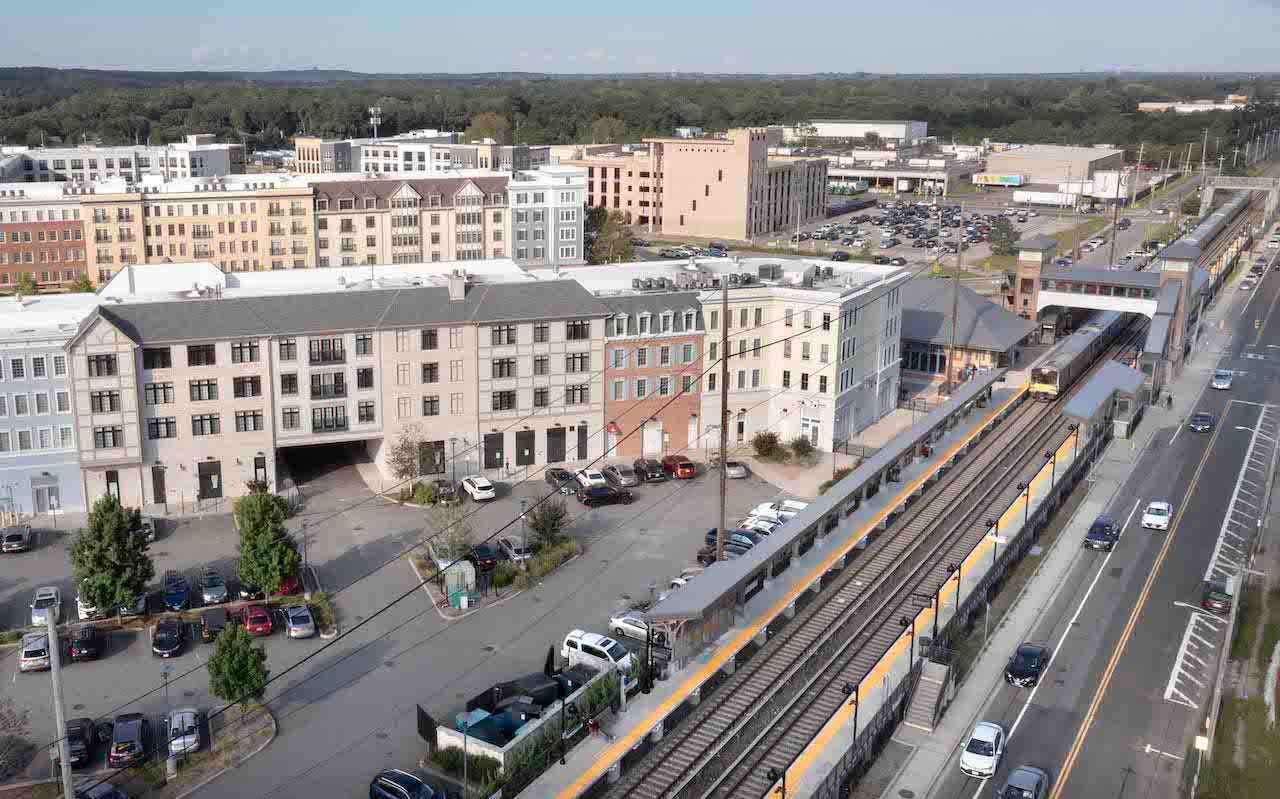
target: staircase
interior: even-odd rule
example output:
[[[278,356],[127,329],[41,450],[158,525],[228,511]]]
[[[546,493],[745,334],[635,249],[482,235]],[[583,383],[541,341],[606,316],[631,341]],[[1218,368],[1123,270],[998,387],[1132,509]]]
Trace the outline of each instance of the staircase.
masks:
[[[921,674],[916,686],[903,723],[915,729],[931,733],[940,717],[945,700],[946,689],[949,678],[949,666],[927,661],[923,662]]]

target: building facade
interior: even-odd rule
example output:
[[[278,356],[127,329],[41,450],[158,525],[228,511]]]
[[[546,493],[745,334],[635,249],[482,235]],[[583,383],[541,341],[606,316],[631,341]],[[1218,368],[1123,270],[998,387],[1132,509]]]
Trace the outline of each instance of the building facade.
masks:
[[[66,184],[0,184],[0,291],[12,291],[20,275],[24,273],[32,275],[41,289],[55,289],[69,285],[85,273],[87,268],[86,249],[79,197],[68,194]]]
[[[1022,175],[1027,183],[1054,184],[1092,179],[1096,171],[1119,171],[1124,165],[1124,151],[1109,148],[1047,145],[1036,144],[990,153],[987,157],[986,172],[1001,175]]]
[[[295,150],[295,168],[298,173],[315,175],[359,171],[356,166],[358,159],[358,150],[353,154],[353,147],[351,141],[325,141],[319,137],[298,136],[294,138]]]
[[[131,145],[27,148],[23,147],[1,148],[0,153],[18,156],[21,160],[8,168],[14,172],[12,179],[28,182],[90,182],[117,178],[129,183],[139,182],[146,176],[177,178],[215,177],[245,173],[245,151],[241,144],[219,143],[212,134],[192,134],[182,142],[162,145],[139,144]]]
[[[557,268],[584,264],[586,256],[584,199],[586,195],[586,171],[580,167],[566,166],[548,166],[533,170],[514,172],[509,189],[511,235],[511,254],[521,266]]]

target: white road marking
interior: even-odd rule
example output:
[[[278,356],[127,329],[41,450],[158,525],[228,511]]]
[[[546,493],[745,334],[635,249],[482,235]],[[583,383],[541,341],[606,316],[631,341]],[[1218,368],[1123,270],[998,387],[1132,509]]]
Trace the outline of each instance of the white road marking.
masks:
[[[1222,554],[1228,524],[1236,512],[1237,503],[1249,505],[1247,501],[1242,500],[1240,496],[1247,469],[1256,467],[1250,465],[1255,456],[1259,433],[1258,428],[1270,407],[1265,405],[1258,421],[1255,425],[1246,454],[1246,466],[1239,474],[1212,554],[1204,578],[1207,581],[1211,580],[1216,572],[1220,572],[1222,577],[1227,577],[1228,573],[1221,569],[1220,561],[1226,561]]]

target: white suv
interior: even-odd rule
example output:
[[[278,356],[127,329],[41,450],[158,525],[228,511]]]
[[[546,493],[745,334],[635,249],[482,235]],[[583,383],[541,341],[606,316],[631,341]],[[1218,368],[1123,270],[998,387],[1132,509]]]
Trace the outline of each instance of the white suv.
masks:
[[[621,671],[628,671],[631,667],[633,659],[631,653],[615,640],[598,634],[576,629],[566,635],[562,647],[561,654],[567,661],[570,667],[581,664],[587,665],[600,671],[615,668]]]

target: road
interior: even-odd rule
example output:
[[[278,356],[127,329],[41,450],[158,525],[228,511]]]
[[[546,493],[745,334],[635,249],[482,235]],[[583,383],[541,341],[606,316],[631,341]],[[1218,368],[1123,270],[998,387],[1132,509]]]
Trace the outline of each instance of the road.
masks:
[[[1177,795],[1188,756],[1208,702],[1226,626],[1225,619],[1199,610],[1203,584],[1208,571],[1239,568],[1247,542],[1240,534],[1259,525],[1280,419],[1280,353],[1280,322],[1274,315],[1280,292],[1280,276],[1271,271],[1253,293],[1225,288],[1233,334],[1218,366],[1236,372],[1231,391],[1204,391],[1195,406],[1220,417],[1213,434],[1194,434],[1176,426],[1161,430],[1106,513],[1125,524],[1114,553],[1083,551],[1031,640],[1048,643],[1055,651],[1048,673],[1035,689],[1017,689],[1002,683],[981,715],[1013,730],[1007,755],[994,783],[984,784],[953,771],[944,779],[936,796],[970,798],[986,795],[1014,765],[1031,764],[1047,769],[1059,784],[1055,796],[1160,797]],[[1152,499],[1169,499],[1180,512],[1169,534],[1145,530],[1138,524],[1143,506]]]

